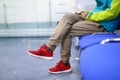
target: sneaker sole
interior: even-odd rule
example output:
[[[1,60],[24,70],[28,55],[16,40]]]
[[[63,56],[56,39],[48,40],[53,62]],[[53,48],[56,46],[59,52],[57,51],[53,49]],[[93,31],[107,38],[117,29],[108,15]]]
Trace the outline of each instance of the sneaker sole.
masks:
[[[39,56],[32,54],[31,53],[27,51],[28,54],[32,56],[44,59],[48,60],[52,60],[53,58],[54,57],[49,57]]]
[[[56,72],[52,72],[48,70],[49,73],[59,74],[60,73],[64,73],[71,72],[73,70],[69,69],[68,70]]]

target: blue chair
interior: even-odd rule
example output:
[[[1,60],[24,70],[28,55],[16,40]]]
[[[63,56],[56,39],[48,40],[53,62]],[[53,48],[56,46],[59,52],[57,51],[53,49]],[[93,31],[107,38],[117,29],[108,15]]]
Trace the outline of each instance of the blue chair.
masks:
[[[103,32],[105,33],[96,33],[90,34],[83,36],[79,37],[79,44],[80,48],[84,49],[85,48],[92,45],[100,43],[100,41],[102,41],[104,39],[111,38],[115,38],[119,36],[115,33]],[[120,30],[120,24],[119,24],[116,30]]]
[[[114,33],[109,33],[105,32],[107,33],[96,33],[90,34],[80,37],[79,38],[79,44],[80,48],[85,49],[85,48],[95,44],[99,44],[102,40],[109,38],[114,38],[119,37]]]
[[[119,37],[117,33],[115,33],[103,32],[105,33],[101,32],[102,33],[98,32],[100,33],[95,33],[82,36],[79,37],[78,45],[79,47],[79,55],[80,55],[82,50],[90,46],[97,44],[99,44],[102,40],[110,38],[114,38]],[[116,30],[119,31],[120,29],[120,24],[119,24]],[[79,60],[79,57],[76,57],[76,60]]]
[[[86,48],[81,52],[80,61],[80,66],[81,72],[83,76],[83,80],[120,80],[120,36],[119,38],[107,39],[103,40],[100,44],[95,44]]]
[[[119,69],[120,65],[116,65],[118,64],[115,62],[117,60],[117,63],[120,59],[115,59],[115,57],[119,56],[120,42],[114,42],[114,44],[110,42],[113,42],[111,41],[108,43],[104,45],[100,44],[102,40],[109,41],[109,38],[120,38],[120,36],[116,33],[111,33],[107,32],[105,33],[96,33],[90,34],[80,37],[79,38],[80,56],[81,54],[80,59],[80,67],[82,72],[83,78],[83,80],[120,80],[120,77],[117,76],[120,76],[120,73],[117,74],[118,73],[114,70],[118,70],[120,72]],[[117,28],[118,32],[120,29],[120,23]],[[110,65],[115,65],[115,68],[114,66],[110,67]],[[113,53],[119,54],[118,55],[114,55]],[[114,59],[110,57],[112,57],[113,55]],[[106,61],[104,63],[104,60],[108,60]],[[112,72],[111,70],[113,70],[113,74]],[[108,55],[109,53],[110,55],[110,56]],[[78,57],[77,60],[79,60]],[[107,65],[106,65],[105,64],[109,64]],[[104,65],[106,66],[104,67]]]

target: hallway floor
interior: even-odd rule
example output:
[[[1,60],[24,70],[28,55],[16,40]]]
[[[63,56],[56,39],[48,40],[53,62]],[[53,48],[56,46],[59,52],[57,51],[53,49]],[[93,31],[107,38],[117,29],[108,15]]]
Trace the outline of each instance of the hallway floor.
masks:
[[[74,41],[73,42],[71,53],[71,58],[70,63],[72,68],[72,72],[68,73],[56,74],[52,74],[48,72],[48,68],[52,67],[58,62],[60,58],[59,53],[60,49],[60,45],[55,49],[54,54],[54,59],[52,60],[45,60],[38,58],[32,57],[32,56],[27,54],[27,51],[30,49],[38,49],[40,45],[47,42],[48,41],[48,37],[38,38],[32,37],[34,38],[0,38],[0,80],[81,80],[81,77],[79,67],[79,62],[75,58],[79,56],[78,51],[79,53],[78,49],[75,48]]]

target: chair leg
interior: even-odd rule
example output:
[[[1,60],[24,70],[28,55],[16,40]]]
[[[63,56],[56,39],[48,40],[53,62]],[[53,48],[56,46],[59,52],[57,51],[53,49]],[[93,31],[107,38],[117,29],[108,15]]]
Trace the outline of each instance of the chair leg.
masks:
[[[79,64],[80,60],[81,51],[84,49],[80,48],[79,47],[78,55],[75,59]]]

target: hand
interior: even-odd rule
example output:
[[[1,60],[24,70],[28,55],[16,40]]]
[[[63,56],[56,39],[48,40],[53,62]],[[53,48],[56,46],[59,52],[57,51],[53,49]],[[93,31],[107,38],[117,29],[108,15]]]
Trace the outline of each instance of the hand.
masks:
[[[87,12],[85,11],[81,11],[77,13],[76,11],[75,14],[81,16],[83,20],[84,19],[85,19],[87,15]]]
[[[82,11],[81,10],[80,15],[82,18],[83,19],[85,19],[88,13],[86,11]]]
[[[81,11],[79,12],[75,12],[76,15],[81,15]]]

